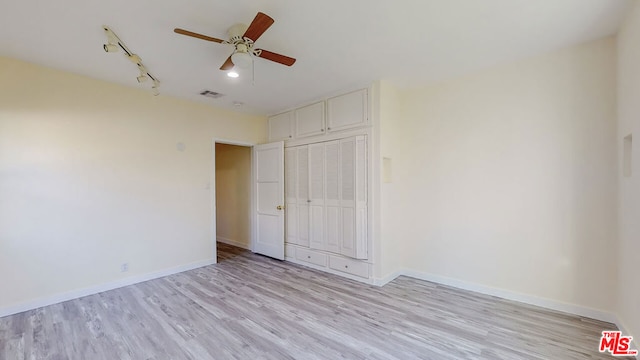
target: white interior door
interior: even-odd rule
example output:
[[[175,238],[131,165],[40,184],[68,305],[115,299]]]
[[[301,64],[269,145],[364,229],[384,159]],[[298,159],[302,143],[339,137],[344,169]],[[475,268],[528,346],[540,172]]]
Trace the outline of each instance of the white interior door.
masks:
[[[284,222],[285,218],[284,205],[284,142],[278,142],[254,146],[254,177],[253,182],[256,198],[254,203],[255,219],[253,248],[254,252],[278,259],[284,260]]]

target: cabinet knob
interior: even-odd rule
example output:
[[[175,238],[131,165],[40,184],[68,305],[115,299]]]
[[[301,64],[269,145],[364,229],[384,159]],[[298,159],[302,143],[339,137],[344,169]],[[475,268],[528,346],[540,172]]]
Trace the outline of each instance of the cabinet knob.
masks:
[[[329,128],[328,126],[327,130],[331,130],[330,126]]]
[[[292,138],[292,135],[289,135],[289,138]]]
[[[307,202],[310,203],[313,201],[309,199],[308,198]]]
[[[309,260],[311,257],[310,255],[307,256]]]
[[[348,268],[348,265],[345,265],[345,268]]]
[[[324,132],[326,130],[322,129],[321,128],[321,132]]]

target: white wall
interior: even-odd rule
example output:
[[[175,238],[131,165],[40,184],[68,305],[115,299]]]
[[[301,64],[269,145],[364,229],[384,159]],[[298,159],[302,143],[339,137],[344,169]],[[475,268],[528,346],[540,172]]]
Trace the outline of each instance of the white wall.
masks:
[[[385,220],[380,223],[380,236],[378,240],[380,248],[379,266],[381,275],[395,274],[404,268],[404,256],[406,244],[406,228],[402,222],[403,213],[396,210],[404,207],[405,198],[403,198],[400,177],[408,176],[397,172],[401,169],[395,165],[408,150],[405,146],[403,127],[398,125],[403,121],[402,99],[400,91],[391,84],[385,81],[381,81],[376,84],[379,94],[380,159],[381,163],[380,186],[380,207],[381,217]]]
[[[386,150],[393,159],[393,171],[392,198],[384,209],[383,228],[403,229],[401,233],[386,234],[404,246],[405,266],[414,273],[428,274],[461,282],[609,312],[615,304],[616,189],[617,171],[616,160],[615,39],[608,38],[492,69],[434,87],[402,91],[401,96],[402,116],[396,120],[394,133],[389,136],[398,150]]]
[[[164,96],[154,97],[148,91],[124,87],[49,69],[6,58],[0,58],[0,285],[0,310],[29,301],[82,288],[213,258],[212,193],[207,187],[212,180],[212,138],[222,138],[255,143],[266,139],[266,119],[221,110]],[[129,273],[120,273],[120,264],[129,262]],[[177,142],[186,144],[185,152],[177,151]]]
[[[640,272],[640,154],[639,150],[640,146],[640,4],[636,4],[634,10],[629,15],[625,24],[621,29],[618,39],[618,117],[617,145],[619,162],[622,165],[623,138],[632,133],[634,139],[632,159],[632,177],[622,177],[622,171],[618,171],[619,199],[619,252],[618,305],[617,310],[623,324],[635,338],[637,346],[640,347],[640,293],[640,283],[638,279]]]
[[[251,147],[215,143],[216,155],[216,222],[217,240],[248,249],[250,242],[251,223],[250,218],[251,190]]]

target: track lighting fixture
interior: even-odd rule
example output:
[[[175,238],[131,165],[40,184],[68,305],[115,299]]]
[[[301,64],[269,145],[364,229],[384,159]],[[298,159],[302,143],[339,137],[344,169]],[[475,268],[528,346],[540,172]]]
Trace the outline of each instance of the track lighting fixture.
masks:
[[[119,47],[116,45],[110,43],[102,45],[105,52],[117,52]]]
[[[158,79],[149,72],[147,68],[143,65],[142,60],[139,55],[135,54],[126,47],[126,46],[110,28],[104,25],[103,28],[107,37],[107,43],[103,45],[105,52],[115,52],[122,48],[126,57],[138,67],[140,74],[136,79],[138,83],[143,83],[150,79],[153,81],[152,90],[155,96],[159,95],[159,89],[160,83]]]
[[[130,61],[136,64],[141,64],[142,60],[141,59],[138,55],[134,54],[130,55],[129,54],[128,58]]]
[[[143,65],[139,64],[138,63],[138,68],[140,72],[140,74],[137,78],[138,83],[142,83],[148,80],[147,71],[145,67]]]
[[[154,80],[154,85],[152,87],[152,91],[154,96],[158,96],[159,94],[159,82],[155,81]]]

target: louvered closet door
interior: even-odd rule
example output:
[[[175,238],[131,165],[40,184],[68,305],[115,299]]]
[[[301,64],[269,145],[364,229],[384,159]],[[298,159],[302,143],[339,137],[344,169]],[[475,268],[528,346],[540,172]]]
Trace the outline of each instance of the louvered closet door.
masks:
[[[286,235],[285,239],[287,243],[296,244],[298,243],[298,201],[297,194],[298,190],[297,177],[297,168],[298,164],[297,159],[297,148],[289,148],[285,150],[285,223]]]
[[[340,199],[342,231],[340,245],[340,253],[350,257],[355,257],[356,234],[355,231],[356,222],[355,205],[355,163],[356,143],[355,138],[349,138],[340,141]]]
[[[355,146],[355,175],[356,193],[355,191],[356,200],[355,204],[356,210],[356,235],[354,248],[355,250],[354,258],[361,259],[368,259],[367,240],[368,198],[367,200],[368,187],[367,185],[368,181],[367,166],[368,162],[367,153],[367,138],[364,136],[357,136]]]
[[[340,141],[332,141],[324,143],[325,159],[325,226],[326,250],[336,253],[340,253],[340,246],[342,239],[342,213],[340,199],[340,158],[339,154],[340,146]]]
[[[341,140],[340,145],[340,180],[342,220],[342,238],[340,244],[340,254],[358,259],[368,259],[367,240],[367,143],[365,136],[357,136],[352,138]]]
[[[325,226],[324,221],[325,192],[324,190],[325,178],[324,155],[324,143],[313,144],[308,146],[309,156],[309,199],[311,200],[309,204],[310,220],[310,248],[322,250],[326,250],[324,231]]]
[[[296,147],[297,155],[297,185],[298,195],[297,199],[298,227],[298,231],[297,244],[303,246],[309,246],[309,233],[310,229],[309,224],[309,205],[311,201],[309,195],[309,159],[308,146],[301,146]]]

